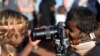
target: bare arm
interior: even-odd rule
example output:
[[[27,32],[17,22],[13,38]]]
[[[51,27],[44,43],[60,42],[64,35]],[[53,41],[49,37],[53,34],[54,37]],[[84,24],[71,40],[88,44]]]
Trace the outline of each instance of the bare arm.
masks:
[[[36,46],[40,41],[41,40],[37,40],[33,42],[30,38],[29,41],[29,42],[20,54],[17,55],[20,56],[28,56],[31,52],[35,45]]]

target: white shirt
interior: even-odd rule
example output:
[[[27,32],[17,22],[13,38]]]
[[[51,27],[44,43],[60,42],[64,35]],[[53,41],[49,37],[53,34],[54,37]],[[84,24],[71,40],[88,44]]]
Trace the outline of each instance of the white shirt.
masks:
[[[66,18],[66,15],[62,14],[58,14],[54,17],[56,17],[56,25],[60,22],[65,22]]]

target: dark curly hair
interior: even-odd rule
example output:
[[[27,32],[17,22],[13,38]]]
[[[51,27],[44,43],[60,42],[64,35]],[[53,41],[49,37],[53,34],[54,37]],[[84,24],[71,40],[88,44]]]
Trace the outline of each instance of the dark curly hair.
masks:
[[[81,30],[81,32],[84,32],[89,33],[95,30],[98,26],[98,24],[96,20],[95,15],[87,8],[83,7],[79,7],[75,9],[72,9],[68,12],[67,17],[66,23],[67,25],[68,21],[75,20],[77,23],[77,28]]]

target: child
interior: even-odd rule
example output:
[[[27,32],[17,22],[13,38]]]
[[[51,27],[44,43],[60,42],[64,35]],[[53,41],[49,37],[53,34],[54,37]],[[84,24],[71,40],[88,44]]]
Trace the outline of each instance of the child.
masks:
[[[28,55],[31,51],[33,47],[33,46],[37,45],[40,41],[41,40],[37,40],[33,42],[33,40],[32,42],[30,38],[29,37],[29,42],[26,46],[21,52],[17,54],[16,51],[16,47],[20,45],[21,41],[22,42],[26,35],[28,35],[26,32],[28,31],[27,26],[28,28],[28,21],[27,17],[26,17],[23,15],[17,12],[10,10],[4,10],[0,12],[0,40],[1,50],[1,54],[0,55],[3,56],[8,56],[6,55],[10,56],[8,55],[15,56],[28,56]],[[10,48],[6,48],[8,47],[11,47],[11,51],[10,49],[9,51]]]
[[[96,41],[92,41],[89,39],[93,39],[99,37],[100,37],[100,30],[99,32],[100,28],[99,25],[95,18],[95,16],[88,8],[81,7],[74,9],[70,10],[68,14],[66,15],[68,16],[66,21],[67,27],[68,28],[67,33],[69,33],[69,34],[71,41],[71,47],[74,48],[77,53],[81,56],[86,56],[88,52],[92,53],[91,52],[90,50],[94,49],[98,47],[95,43],[96,43]],[[100,51],[99,48],[98,51]],[[98,55],[93,55],[95,56],[96,56]],[[92,51],[95,52],[94,50]],[[92,56],[92,55],[88,55],[91,56]],[[97,53],[93,53],[95,54]]]

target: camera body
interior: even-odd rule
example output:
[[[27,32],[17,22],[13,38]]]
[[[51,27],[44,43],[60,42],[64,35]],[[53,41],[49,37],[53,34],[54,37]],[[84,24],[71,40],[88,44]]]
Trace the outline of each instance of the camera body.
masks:
[[[46,28],[38,29],[32,29],[31,32],[31,39],[33,40],[37,38],[42,39],[42,38],[47,40],[57,38],[58,39],[64,37],[62,38],[66,38],[65,29],[64,30],[65,24],[64,22],[59,22],[58,24],[54,26],[50,26]]]
[[[47,28],[39,29],[32,29],[31,34],[31,38],[34,42],[34,39],[38,39],[36,38],[42,39],[43,42],[44,38],[46,40],[54,40],[55,42],[54,43],[56,44],[56,48],[55,46],[56,50],[57,56],[66,56],[68,46],[70,45],[69,39],[65,32],[65,26],[66,26],[64,22],[60,22],[55,26],[51,26]]]

